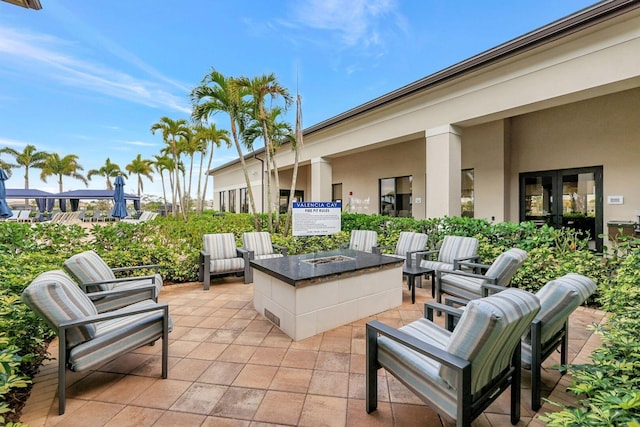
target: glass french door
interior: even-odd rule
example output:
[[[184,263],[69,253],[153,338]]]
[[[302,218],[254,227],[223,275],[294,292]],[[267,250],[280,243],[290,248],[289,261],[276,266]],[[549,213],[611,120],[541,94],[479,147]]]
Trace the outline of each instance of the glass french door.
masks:
[[[602,182],[602,166],[593,167],[524,173],[520,174],[520,221],[533,221],[540,226],[546,224],[555,227],[568,227],[578,230],[582,236],[589,236],[590,247],[598,251],[602,251],[602,239],[598,236],[603,233],[602,212],[603,207]]]

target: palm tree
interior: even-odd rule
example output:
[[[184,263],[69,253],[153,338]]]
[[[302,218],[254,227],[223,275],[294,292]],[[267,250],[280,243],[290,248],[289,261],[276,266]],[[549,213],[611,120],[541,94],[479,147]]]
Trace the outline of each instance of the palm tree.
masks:
[[[129,172],[137,175],[138,196],[140,196],[143,190],[143,185],[142,176],[144,176],[153,182],[153,176],[152,174],[153,170],[151,164],[151,160],[146,159],[142,159],[141,154],[138,154],[134,160],[124,168]]]
[[[199,176],[203,177],[202,165],[203,167],[202,161],[209,148],[207,142],[211,143],[206,171],[210,171],[215,147],[220,148],[222,141],[226,143],[227,149],[232,145],[229,136],[229,132],[224,129],[217,129],[215,124],[211,124],[209,127],[202,126],[198,126],[195,128],[197,132],[196,137],[204,142],[204,150],[201,157],[200,170]],[[205,171],[204,175],[205,177],[202,193],[200,193],[200,179],[198,182],[198,195],[201,196],[201,202],[199,208],[199,214],[203,212],[209,178]]]
[[[247,187],[247,192],[254,217],[254,223],[256,230],[260,230],[260,226],[248,171],[240,143],[239,133],[243,131],[248,108],[247,103],[243,101],[243,97],[248,94],[247,89],[236,85],[233,77],[226,77],[213,68],[210,73],[205,75],[200,85],[193,89],[191,93],[191,98],[193,106],[192,118],[197,123],[206,122],[209,117],[219,112],[224,112],[228,114],[230,121],[231,133],[242,167]]]
[[[41,174],[40,176],[43,182],[47,182],[47,178],[50,176],[55,176],[58,178],[59,192],[63,193],[63,176],[68,176],[82,181],[88,187],[88,180],[83,175],[78,172],[83,170],[83,168],[78,162],[78,156],[73,154],[67,155],[61,158],[59,154],[55,153],[51,153],[44,161],[41,167]]]
[[[117,177],[119,173],[126,177],[128,176],[122,173],[120,166],[116,164],[111,162],[110,158],[107,158],[105,164],[99,169],[93,169],[88,171],[87,177],[90,181],[94,175],[102,176],[106,177],[106,190],[113,190],[113,186],[110,179],[112,177]]]
[[[29,144],[24,147],[22,153],[12,148],[8,147],[0,149],[0,153],[5,153],[14,157],[18,167],[22,165],[25,169],[24,181],[25,183],[25,189],[29,189],[29,172],[30,168],[37,168],[41,170],[44,160],[48,157],[49,153],[42,151],[36,151],[36,146]],[[16,167],[15,165],[5,164],[10,167],[4,168],[8,174],[11,167]],[[28,205],[28,199],[25,199],[25,206]]]
[[[294,165],[291,184],[289,204],[288,203],[284,235],[287,236],[291,219],[292,212],[293,196],[295,194],[299,161],[299,153],[303,146],[302,117],[302,109],[301,98],[299,94],[296,95],[296,116],[295,135],[289,138],[294,154]]]
[[[152,165],[159,174],[160,173],[162,186],[164,203],[164,210],[165,214],[168,214],[166,191],[165,183],[163,174],[166,169],[171,174],[173,163],[172,159],[165,155],[160,156],[158,155],[154,155],[154,160],[152,161]]]
[[[0,169],[3,169],[10,178],[12,175],[11,169],[16,168],[19,166],[15,164],[8,163],[0,159]]]
[[[175,164],[178,165],[179,161],[177,146],[177,138],[184,136],[188,132],[189,128],[186,120],[182,119],[174,120],[164,116],[156,123],[151,126],[151,133],[154,134],[158,130],[162,131],[164,141],[170,146],[172,156]],[[174,214],[177,218],[176,191],[178,200],[182,200],[182,195],[179,183],[178,172],[178,168],[174,169],[175,178],[172,184],[176,186],[173,192],[172,190]]]
[[[270,96],[272,100],[278,97],[282,97],[285,102],[285,108],[291,104],[292,99],[287,89],[280,85],[277,81],[275,74],[272,73],[267,75],[265,74],[250,79],[246,77],[241,77],[235,80],[235,84],[240,87],[246,89],[252,108],[252,117],[260,123],[262,127],[262,134],[265,145],[266,160],[267,166],[267,201],[269,221],[269,231],[273,232],[272,219],[272,204],[271,199],[272,193],[271,186],[272,168],[273,164],[271,158],[275,150],[268,126],[269,116],[269,112],[265,106],[266,96]],[[278,214],[276,214],[276,222],[278,222]]]
[[[184,184],[183,188],[186,188],[186,193],[184,197],[185,206],[188,208],[191,202],[191,194],[194,158],[196,152],[202,152],[202,143],[200,139],[196,138],[196,130],[193,128],[189,128],[189,130],[182,138],[179,143],[179,152],[187,154],[189,157],[190,162],[189,171],[189,180],[188,187]],[[183,175],[183,181],[184,179],[184,173]]]

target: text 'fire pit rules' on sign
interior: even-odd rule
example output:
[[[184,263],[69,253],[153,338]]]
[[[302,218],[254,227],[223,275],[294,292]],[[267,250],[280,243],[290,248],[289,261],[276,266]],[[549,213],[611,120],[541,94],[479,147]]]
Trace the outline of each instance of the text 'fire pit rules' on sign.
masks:
[[[293,229],[293,236],[299,236],[330,235],[341,231],[341,202],[294,202],[292,211]]]

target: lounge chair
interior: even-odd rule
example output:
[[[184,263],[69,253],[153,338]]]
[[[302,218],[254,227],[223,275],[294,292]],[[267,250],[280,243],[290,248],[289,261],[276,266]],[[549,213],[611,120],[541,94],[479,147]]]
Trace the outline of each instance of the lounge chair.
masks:
[[[206,234],[203,236],[204,246],[204,250],[201,251],[199,263],[199,278],[203,283],[204,290],[210,289],[210,280],[211,276],[218,276],[231,274],[244,275],[244,283],[252,283],[252,270],[249,264],[249,258],[250,252],[243,248],[236,248],[235,237],[233,233],[220,233],[218,234]]]
[[[434,271],[431,275],[432,283],[432,296],[435,296],[435,280],[436,272],[440,270],[445,271],[460,270],[460,262],[466,261],[469,262],[479,261],[477,254],[478,242],[476,238],[460,236],[445,236],[438,249],[434,250],[425,251],[417,255],[421,258],[420,265],[423,268],[427,268]],[[436,259],[431,258],[436,257]]]
[[[512,288],[491,296],[469,302],[453,333],[426,319],[420,319],[398,329],[393,328],[378,321],[370,321],[366,325],[366,410],[369,414],[377,408],[377,370],[383,368],[402,383],[433,409],[454,420],[457,426],[470,426],[473,419],[477,417],[510,386],[511,396],[511,423],[516,424],[520,419],[521,377],[521,339],[541,307],[537,297],[523,290]]]
[[[399,258],[403,258],[408,265],[411,265],[416,259],[416,253],[423,253],[425,247],[428,239],[427,235],[423,233],[407,232],[401,232],[399,236],[397,244],[394,246],[374,246],[372,249],[374,253],[381,254],[386,249],[394,249],[394,253],[384,254],[386,255]]]
[[[511,248],[498,256],[491,265],[467,262],[460,262],[460,264],[476,270],[486,270],[483,274],[457,270],[436,270],[436,302],[442,303],[442,294],[446,294],[468,300],[479,298],[486,296],[490,293],[489,287],[484,285],[497,285],[500,287],[508,287],[512,278],[522,264],[526,261],[528,254],[524,250],[516,248]]]
[[[66,367],[75,372],[79,372],[97,368],[106,362],[135,349],[162,339],[162,378],[167,378],[168,370],[168,334],[172,328],[167,303],[159,304],[151,299],[147,299],[117,310],[109,311],[102,311],[93,304],[92,297],[101,297],[100,293],[86,295],[61,269],[40,274],[22,293],[22,300],[57,333],[59,340],[58,365],[58,383],[59,415],[64,414],[66,401]]]
[[[272,243],[270,234],[267,232],[246,232],[242,234],[243,248],[251,252],[249,255],[250,259],[254,259],[256,260],[280,257],[287,255],[287,248],[283,246],[277,245]]]
[[[377,240],[378,236],[377,232],[369,230],[352,230],[351,232],[349,245],[345,247],[351,250],[355,250],[367,252],[372,253],[374,249],[377,245]]]
[[[74,255],[66,260],[63,265],[79,283],[80,287],[88,293],[113,290],[127,290],[142,287],[152,288],[153,298],[156,302],[164,281],[158,272],[158,265],[147,265],[117,268],[110,268],[95,251],[86,251]],[[130,304],[130,298],[125,295],[114,297],[107,297],[95,301],[103,310],[123,307]],[[117,278],[115,273],[120,272],[133,271],[142,269],[153,270],[154,274],[143,276],[137,276],[122,278]]]

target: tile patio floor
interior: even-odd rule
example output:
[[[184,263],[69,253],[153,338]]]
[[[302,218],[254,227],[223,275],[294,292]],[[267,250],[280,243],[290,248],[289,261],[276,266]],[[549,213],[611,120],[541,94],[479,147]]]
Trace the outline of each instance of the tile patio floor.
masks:
[[[365,322],[375,317],[397,328],[422,316],[422,304],[431,297],[427,289],[416,289],[416,304],[412,304],[405,285],[402,306],[295,343],[253,310],[251,285],[243,285],[241,279],[228,278],[212,282],[210,291],[203,291],[201,283],[165,286],[159,300],[169,303],[175,329],[170,335],[168,379],[160,379],[160,345],[147,346],[104,365],[99,370],[82,373],[67,372],[67,408],[64,416],[57,416],[57,360],[48,361],[34,380],[35,384],[20,420],[32,427],[47,426],[264,426],[287,425],[314,426],[451,426],[392,377],[380,370],[378,410],[369,416],[364,410]],[[570,362],[588,362],[588,356],[601,342],[586,329],[587,324],[602,321],[605,312],[581,307],[570,318]],[[509,426],[509,394],[508,390],[474,422],[472,426]],[[573,401],[571,393],[565,392],[569,379],[550,369],[543,370],[544,396],[552,389],[550,399],[566,403]],[[522,415],[519,426],[543,426],[530,409],[530,372],[523,371]],[[554,407],[545,402],[538,414],[551,411]],[[57,340],[49,347],[52,355],[57,355]],[[560,361],[557,357],[544,363],[548,367]]]

